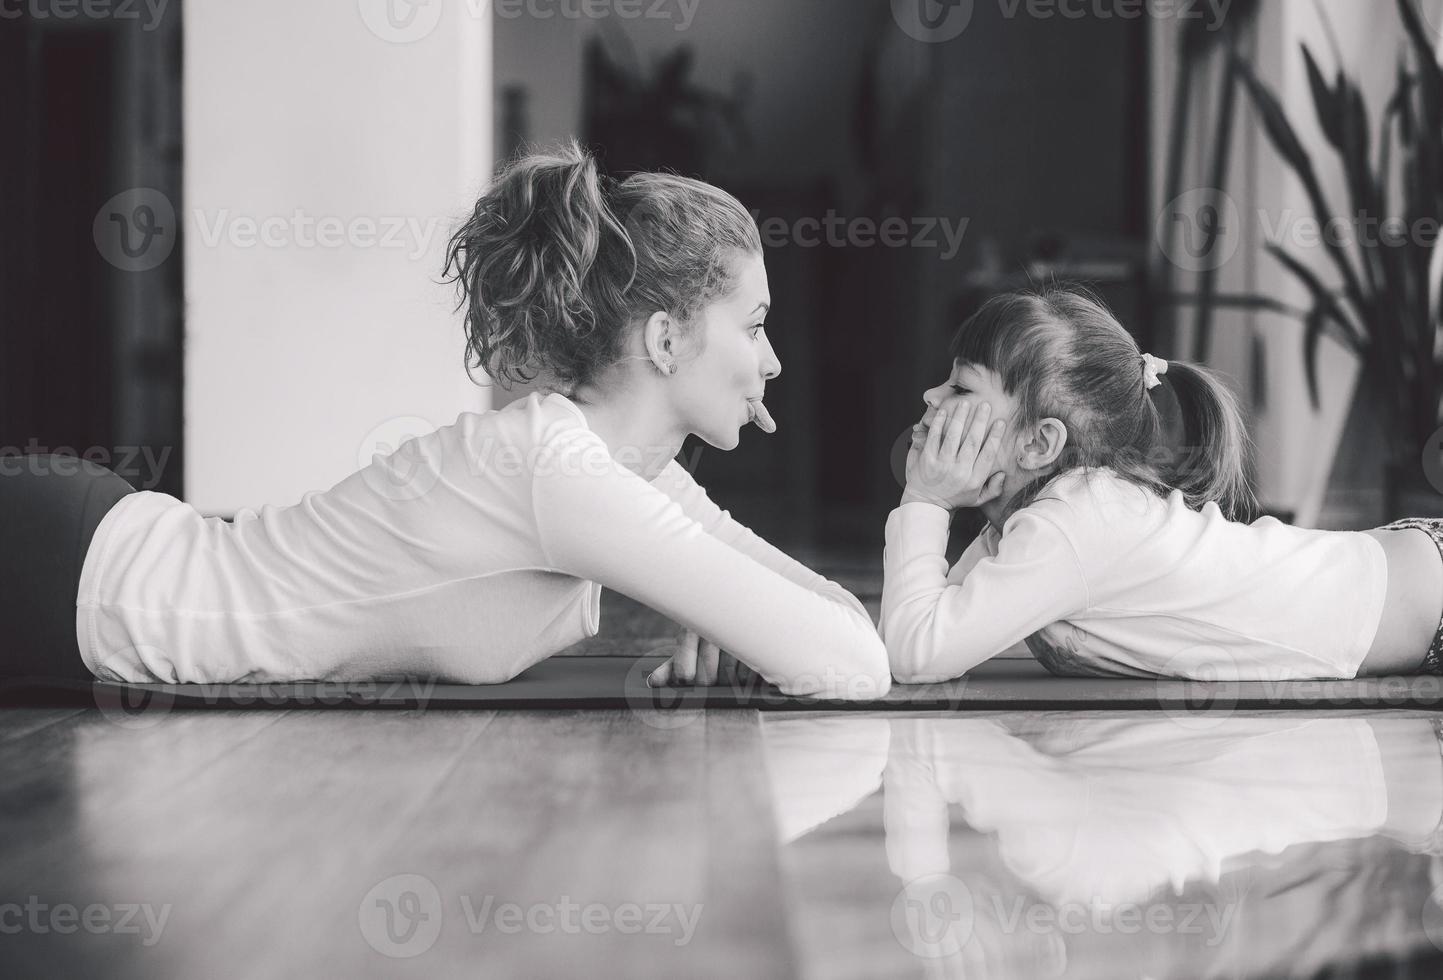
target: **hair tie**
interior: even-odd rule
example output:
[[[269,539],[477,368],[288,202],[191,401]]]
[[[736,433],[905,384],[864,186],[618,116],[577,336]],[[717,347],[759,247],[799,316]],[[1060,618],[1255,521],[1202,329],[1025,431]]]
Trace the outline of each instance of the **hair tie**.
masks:
[[[1142,359],[1145,390],[1150,390],[1162,382],[1159,376],[1167,373],[1169,363],[1148,353],[1142,353]]]

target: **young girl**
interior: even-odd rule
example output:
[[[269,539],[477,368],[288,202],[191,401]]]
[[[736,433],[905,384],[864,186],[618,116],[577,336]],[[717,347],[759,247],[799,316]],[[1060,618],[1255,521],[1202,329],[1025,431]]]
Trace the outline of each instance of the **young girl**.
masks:
[[[885,650],[868,613],[853,595],[764,542],[714,504],[675,458],[688,433],[729,451],[748,422],[775,431],[761,397],[781,368],[763,328],[770,301],[756,223],[737,200],[713,186],[671,175],[643,174],[603,186],[593,161],[573,144],[556,156],[525,157],[498,178],[450,243],[446,272],[460,285],[469,357],[503,382],[542,376],[548,389],[484,414],[469,413],[291,506],[241,510],[229,524],[162,493],[134,491],[101,466],[74,467],[57,457],[20,457],[0,478],[0,604],[23,641],[5,643],[8,674],[140,682],[341,681],[410,674],[475,685],[502,682],[598,630],[601,586],[627,594],[686,627],[688,643],[656,681],[714,680],[721,647],[790,694],[842,698],[876,698],[890,686]]]
[[[994,297],[961,327],[950,348],[954,367],[946,383],[925,392],[926,414],[914,430],[905,493],[886,521],[881,630],[896,680],[917,683],[956,677],[1020,641],[1056,674],[1232,680],[1335,678],[1416,672],[1443,673],[1443,520],[1408,519],[1363,532],[1311,530],[1264,517],[1245,524],[1257,507],[1244,472],[1249,446],[1241,414],[1228,388],[1203,367],[1144,355],[1110,312],[1079,290],[1053,289]],[[945,559],[950,513],[961,507],[979,507],[990,522],[949,571]],[[1185,454],[1165,449],[1157,399],[1169,388],[1180,410]]]

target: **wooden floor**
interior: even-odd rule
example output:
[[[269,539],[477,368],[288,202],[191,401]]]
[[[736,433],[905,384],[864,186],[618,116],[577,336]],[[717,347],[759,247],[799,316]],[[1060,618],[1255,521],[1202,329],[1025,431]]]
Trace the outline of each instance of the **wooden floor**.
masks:
[[[0,975],[8,977],[554,976],[794,976],[757,715],[749,711],[713,711],[674,728],[654,728],[629,712],[175,711],[144,727],[124,727],[97,710],[0,709]]]
[[[1395,822],[1413,812],[1402,838],[1416,839],[1437,821],[1443,790],[1438,744],[1427,712],[1261,712],[1229,718],[1229,728],[1196,735],[1159,713],[785,713],[730,709],[660,716],[628,711],[178,710],[126,716],[102,709],[0,708],[0,977],[680,977],[1034,976],[932,959],[911,948],[898,916],[901,882],[938,872],[1007,909],[1014,892],[1046,905],[1030,875],[1057,873],[1033,846],[1114,824],[1108,806],[1131,821],[1113,846],[1072,871],[1087,874],[1232,846],[1241,828],[1286,850],[1232,866],[1222,885],[1246,877],[1227,945],[1113,929],[1035,935],[980,916],[967,957],[1048,956],[1054,975],[1106,979],[1142,955],[1154,977],[1191,977],[1191,965],[1228,963],[1228,976],[1275,976],[1278,965],[1304,956],[1313,968],[1379,954],[1405,970],[1348,976],[1435,976],[1443,964],[1443,867],[1363,823],[1317,837],[1319,793],[1338,800],[1340,822],[1358,803]],[[1322,740],[1349,746],[1359,722],[1368,719],[1379,748],[1350,770],[1334,748],[1319,757],[1308,748]],[[1200,883],[1156,901],[1175,914],[1202,895],[1216,907],[1221,884]],[[1295,797],[1308,822],[1279,838],[1280,805]],[[1189,794],[1214,804],[1177,838]],[[1370,804],[1379,759],[1391,788],[1386,808]],[[1230,751],[1256,756],[1252,769],[1215,759]],[[1148,841],[1159,833],[1191,845],[1169,852]],[[1099,745],[1122,754],[1098,771]],[[1136,854],[1115,847],[1136,836]]]

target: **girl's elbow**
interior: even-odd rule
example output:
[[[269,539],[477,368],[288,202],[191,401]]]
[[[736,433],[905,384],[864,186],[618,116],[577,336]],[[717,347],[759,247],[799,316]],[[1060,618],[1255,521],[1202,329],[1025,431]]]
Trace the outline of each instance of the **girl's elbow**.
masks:
[[[895,664],[891,668],[891,672],[897,683],[902,684],[918,684],[927,682],[926,675],[909,665]]]
[[[903,684],[914,684],[933,683],[954,678],[965,672],[941,666],[934,653],[920,644],[896,641],[887,643],[887,649],[890,672],[897,682]]]
[[[921,658],[915,644],[899,630],[894,628],[883,633],[884,646],[888,661],[889,671],[898,683],[907,684],[915,683],[921,667]]]

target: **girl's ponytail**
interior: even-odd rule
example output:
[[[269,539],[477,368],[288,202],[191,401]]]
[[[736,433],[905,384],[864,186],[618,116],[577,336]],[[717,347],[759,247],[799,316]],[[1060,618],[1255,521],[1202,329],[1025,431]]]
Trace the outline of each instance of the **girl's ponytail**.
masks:
[[[1182,431],[1182,446],[1172,465],[1167,482],[1182,492],[1190,507],[1198,509],[1208,501],[1215,501],[1224,515],[1233,520],[1252,522],[1260,508],[1252,488],[1249,473],[1252,446],[1238,402],[1231,388],[1209,369],[1188,362],[1170,361],[1162,382],[1172,390],[1179,408]]]
[[[491,189],[479,199],[469,217],[449,241],[443,280],[457,282],[460,307],[465,306],[466,368],[478,366],[507,386],[510,381],[530,382],[543,370],[563,388],[588,380],[596,367],[619,357],[626,323],[624,295],[635,274],[636,254],[627,232],[613,213],[594,160],[572,140],[555,154],[521,157],[498,175]]]

